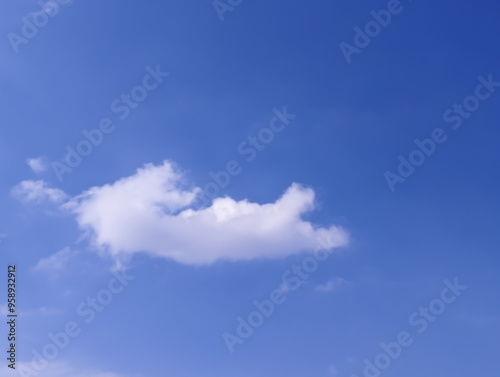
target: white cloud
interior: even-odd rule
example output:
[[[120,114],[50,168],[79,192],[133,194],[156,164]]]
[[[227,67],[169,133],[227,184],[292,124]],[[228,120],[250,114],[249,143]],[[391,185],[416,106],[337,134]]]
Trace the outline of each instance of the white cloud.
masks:
[[[331,279],[324,285],[319,285],[315,287],[315,290],[319,292],[329,292],[333,291],[345,283],[346,281],[345,279],[338,277]]]
[[[39,158],[35,158],[27,159],[27,163],[32,170],[36,173],[40,173],[46,170],[46,165],[42,157],[37,157]]]
[[[69,247],[65,247],[65,248],[53,254],[46,258],[40,260],[36,266],[35,265],[35,270],[56,271],[62,270],[71,259],[79,253],[78,251],[70,249]]]
[[[160,165],[147,164],[134,174],[107,185],[92,188],[67,201],[62,207],[75,215],[78,225],[90,235],[95,246],[107,251],[119,261],[140,252],[159,257],[169,258],[181,263],[194,265],[209,264],[219,260],[239,261],[260,258],[279,258],[305,251],[313,251],[320,239],[331,249],[348,244],[348,233],[334,225],[326,228],[317,227],[301,218],[303,214],[314,209],[314,190],[293,183],[275,203],[261,204],[253,203],[246,200],[236,201],[228,197],[215,199],[210,207],[193,210],[197,195],[201,192],[200,188],[186,189],[184,185],[184,175],[170,162],[166,161]]]
[[[62,314],[64,312],[60,309],[54,308],[41,307],[32,311],[24,312],[23,315],[49,315],[49,316]]]
[[[16,313],[19,315],[25,316],[36,315],[52,315],[61,314],[62,312],[60,309],[41,307],[37,309],[30,309],[20,312],[16,308]],[[1,317],[5,317],[9,314],[13,314],[9,312],[9,308],[7,304],[3,304],[5,305],[0,305],[0,315]]]
[[[62,190],[55,188],[49,188],[45,182],[40,180],[36,181],[29,180],[25,180],[15,186],[12,190],[12,194],[20,199],[24,201],[33,201],[39,203],[43,201],[50,201],[56,203],[62,202],[68,198],[66,194]]]

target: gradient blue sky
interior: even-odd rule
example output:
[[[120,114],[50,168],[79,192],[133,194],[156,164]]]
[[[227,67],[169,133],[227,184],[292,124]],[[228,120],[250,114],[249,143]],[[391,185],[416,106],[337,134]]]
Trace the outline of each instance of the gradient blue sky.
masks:
[[[350,234],[350,242],[322,264],[301,289],[288,293],[287,300],[234,354],[229,354],[221,334],[236,331],[236,318],[250,313],[253,300],[264,300],[281,282],[282,273],[305,258],[305,253],[230,262],[222,260],[201,267],[138,252],[129,263],[128,270],[136,279],[52,361],[52,376],[155,377],[362,376],[364,358],[372,360],[380,351],[379,343],[394,341],[401,330],[416,333],[408,323],[409,315],[440,296],[444,280],[457,278],[469,288],[381,374],[390,377],[497,375],[500,324],[498,239],[500,146],[499,113],[500,91],[494,93],[455,131],[442,119],[445,111],[474,93],[480,75],[500,80],[499,5],[491,1],[401,1],[405,9],[348,65],[338,45],[342,42],[353,43],[355,26],[363,27],[372,17],[369,11],[387,8],[387,1],[244,1],[221,21],[210,1],[77,1],[63,7],[16,55],[6,35],[21,32],[22,18],[41,9],[35,0],[4,3],[0,35],[2,100],[0,104],[1,233],[9,235],[0,244],[2,270],[10,263],[18,264],[19,328],[18,363],[30,363],[33,349],[40,349],[48,342],[47,333],[61,331],[67,321],[76,319],[75,307],[108,284],[115,260],[106,252],[98,253],[72,217],[50,202],[25,202],[12,194],[13,187],[26,180],[41,180],[73,197],[94,186],[102,186],[132,175],[147,163],[175,162],[184,172],[189,186],[202,186],[211,180],[208,172],[222,170],[229,160],[240,160],[243,171],[219,194],[262,204],[275,202],[294,181],[315,190],[317,209],[302,218],[320,227],[341,226]],[[96,128],[103,117],[113,118],[117,128],[70,174],[60,183],[49,164],[64,159],[66,145],[75,146],[82,138],[81,129]],[[397,172],[399,154],[406,158],[415,148],[414,139],[428,138],[435,127],[442,127],[450,137],[392,193],[383,172]],[[143,81],[146,66],[159,66],[171,75],[122,122],[110,110],[111,102]],[[276,107],[298,115],[251,163],[236,151],[239,144],[268,124]],[[36,268],[40,261],[68,247],[73,251],[62,268]],[[39,157],[47,169],[36,174],[25,161]],[[316,289],[339,278],[344,282],[325,292]]]

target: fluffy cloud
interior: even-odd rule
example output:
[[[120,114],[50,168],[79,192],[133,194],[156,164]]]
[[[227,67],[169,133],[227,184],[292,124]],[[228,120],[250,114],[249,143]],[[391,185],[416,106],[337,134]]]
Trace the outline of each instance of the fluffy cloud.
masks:
[[[237,261],[259,258],[278,258],[305,251],[313,251],[319,240],[330,249],[346,245],[348,241],[347,233],[335,225],[325,228],[317,227],[301,218],[303,214],[314,209],[314,190],[293,183],[275,203],[259,204],[246,200],[236,201],[228,197],[215,199],[210,207],[193,210],[197,196],[202,191],[198,188],[187,189],[183,174],[170,162],[166,161],[160,165],[147,164],[132,175],[107,185],[92,188],[67,201],[62,207],[74,214],[78,225],[90,235],[95,246],[109,252],[119,261],[140,252],[159,257],[169,258],[181,263],[195,265],[209,264],[219,260]]]
[[[58,203],[62,202],[68,198],[66,194],[61,190],[53,188],[48,187],[44,181],[39,180],[37,181],[27,180],[21,182],[12,189],[12,194],[20,199],[24,201],[32,201],[40,203],[40,202],[47,201]]]

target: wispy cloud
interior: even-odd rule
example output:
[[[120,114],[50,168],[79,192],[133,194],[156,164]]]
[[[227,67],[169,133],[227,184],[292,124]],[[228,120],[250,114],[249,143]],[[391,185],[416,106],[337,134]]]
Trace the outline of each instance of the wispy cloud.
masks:
[[[56,188],[50,188],[45,182],[40,180],[36,181],[30,180],[26,180],[21,182],[12,189],[12,195],[26,202],[34,201],[38,203],[46,201],[57,203],[61,203],[69,197],[61,190]]]
[[[59,315],[63,313],[64,313],[64,311],[60,309],[56,308],[40,307],[41,308],[37,308],[22,310],[21,311],[17,310],[16,311],[18,315],[22,315],[24,317],[28,317],[32,316],[33,317],[48,316]]]
[[[45,258],[40,260],[34,268],[36,270],[51,271],[49,272],[59,271],[63,270],[69,261],[74,257],[79,254],[79,251],[73,250],[69,247],[65,247],[65,248]]]
[[[346,283],[345,279],[339,277],[335,277],[335,278],[329,280],[326,284],[322,285],[319,285],[315,287],[315,291],[322,292],[331,292],[335,290],[342,285]]]
[[[337,377],[338,376],[338,372],[335,366],[333,364],[329,366],[328,371],[329,371],[329,375],[333,377]]]
[[[27,159],[27,163],[32,170],[36,173],[40,173],[46,170],[47,166],[43,158],[41,157],[37,157],[39,158],[33,158]]]

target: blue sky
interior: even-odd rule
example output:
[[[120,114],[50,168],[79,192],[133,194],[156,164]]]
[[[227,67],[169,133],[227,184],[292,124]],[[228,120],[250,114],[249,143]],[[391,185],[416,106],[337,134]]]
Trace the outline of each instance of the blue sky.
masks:
[[[22,375],[66,377],[321,376],[442,376],[495,375],[500,316],[496,226],[499,222],[499,91],[498,5],[490,1],[422,1],[338,2],[242,1],[220,16],[211,1],[134,2],[60,1],[58,10],[26,0],[8,2],[1,16],[1,40],[0,165],[1,179],[0,256],[5,275],[9,264],[18,265],[18,307],[17,372],[0,360],[2,375]],[[270,300],[273,293],[285,299],[246,340],[228,346],[226,333],[237,338],[238,316],[247,321],[256,301]],[[39,370],[34,370],[34,353],[55,342],[47,335],[59,333],[74,321],[80,332]],[[389,9],[398,9],[365,48],[355,44],[356,26],[364,32],[376,13]],[[395,342],[402,331],[413,339],[384,369],[381,343]],[[413,313],[444,301],[443,311],[424,330],[409,320]],[[296,290],[283,280],[284,273],[315,260],[317,265]],[[88,324],[82,310],[88,309],[87,299],[119,289]],[[23,44],[12,43],[12,33],[23,39],[23,25],[37,17],[48,22]],[[74,149],[92,147],[75,167],[68,166],[67,147]],[[444,302],[455,292],[446,284],[468,286],[451,303]],[[122,95],[134,95],[126,117],[115,109],[127,103]],[[347,59],[339,46],[344,42],[358,50]],[[95,145],[85,142],[84,130],[93,134]],[[461,113],[460,128],[448,118]],[[5,318],[6,298],[0,300],[1,315]],[[428,146],[419,150],[415,138]],[[225,183],[217,184],[214,173]]]

